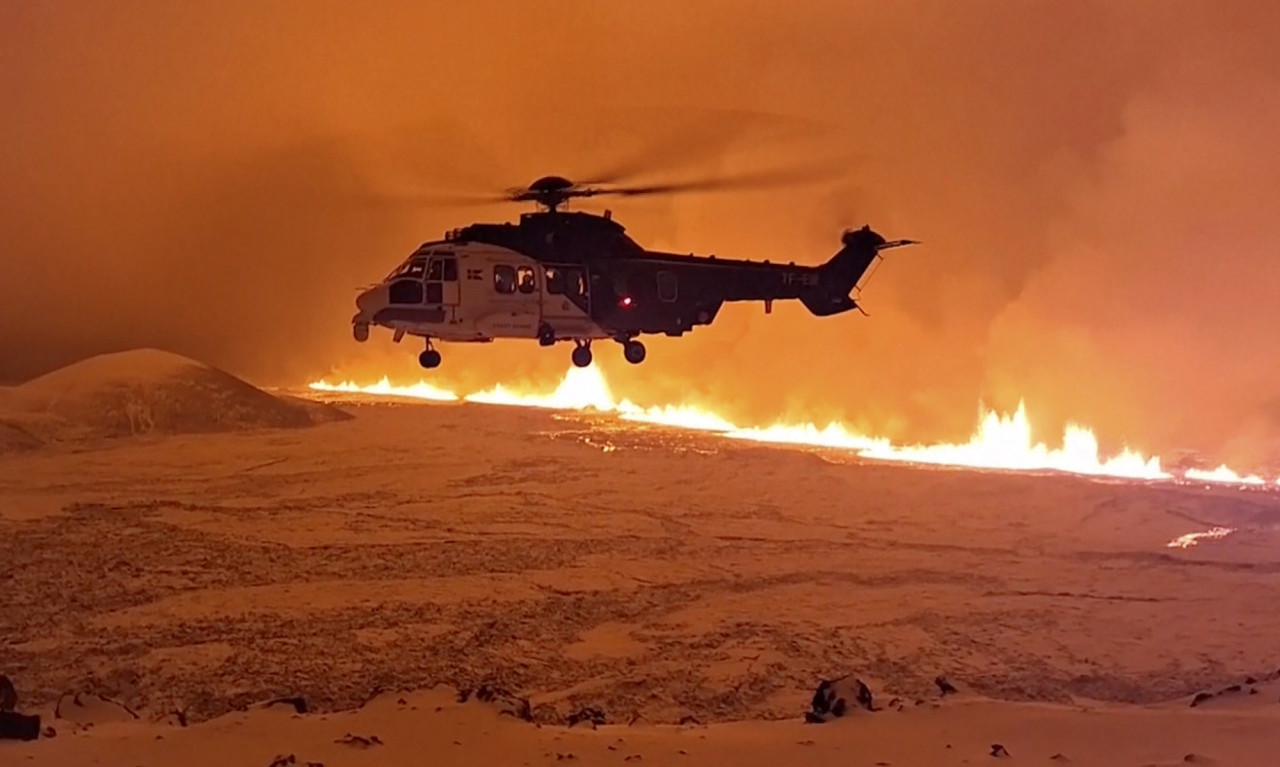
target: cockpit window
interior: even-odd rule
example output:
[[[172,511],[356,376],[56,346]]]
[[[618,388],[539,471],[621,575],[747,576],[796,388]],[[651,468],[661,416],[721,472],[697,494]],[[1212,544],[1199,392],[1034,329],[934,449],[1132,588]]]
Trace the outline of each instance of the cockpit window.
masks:
[[[387,280],[398,278],[421,279],[423,276],[425,268],[425,259],[419,258],[412,258],[401,265],[387,277]]]
[[[407,279],[400,279],[392,283],[388,291],[388,301],[392,304],[421,304],[424,298],[422,281]]]

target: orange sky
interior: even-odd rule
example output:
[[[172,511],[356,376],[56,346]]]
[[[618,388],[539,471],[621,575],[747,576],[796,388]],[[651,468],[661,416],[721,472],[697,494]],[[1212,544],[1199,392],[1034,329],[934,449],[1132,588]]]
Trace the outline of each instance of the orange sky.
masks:
[[[1280,48],[1280,12],[1274,2],[834,2],[381,2],[77,2],[0,4],[0,247],[0,381],[17,381],[89,353],[151,344],[201,358],[261,382],[294,382],[334,372],[419,377],[412,348],[379,335],[362,347],[349,340],[355,288],[380,277],[415,245],[461,223],[514,218],[521,206],[427,209],[387,201],[408,189],[472,192],[507,188],[547,173],[588,174],[619,159],[668,147],[669,178],[829,157],[848,158],[844,181],[795,190],[611,202],[615,215],[641,243],[675,250],[818,263],[835,252],[842,227],[869,222],[887,236],[921,238],[927,245],[893,254],[863,296],[873,317],[812,318],[800,307],[729,306],[714,325],[680,339],[653,339],[646,365],[628,369],[613,349],[596,354],[617,382],[661,400],[687,390],[746,419],[839,416],[906,440],[959,436],[971,428],[978,400],[1009,409],[1023,396],[1048,435],[1068,416],[1094,424],[1105,441],[1131,440],[1147,450],[1201,449],[1246,462],[1275,457],[1280,431],[1280,257]],[[459,385],[557,377],[567,365],[567,349],[502,343],[474,348],[448,347],[440,378]]]

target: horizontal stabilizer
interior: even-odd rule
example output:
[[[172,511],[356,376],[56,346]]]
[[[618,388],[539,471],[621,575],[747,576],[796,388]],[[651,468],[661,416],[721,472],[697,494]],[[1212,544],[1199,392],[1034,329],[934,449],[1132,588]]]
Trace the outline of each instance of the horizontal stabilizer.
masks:
[[[849,295],[836,295],[820,292],[813,292],[801,295],[801,301],[810,312],[816,316],[828,316],[852,310],[858,307]]]

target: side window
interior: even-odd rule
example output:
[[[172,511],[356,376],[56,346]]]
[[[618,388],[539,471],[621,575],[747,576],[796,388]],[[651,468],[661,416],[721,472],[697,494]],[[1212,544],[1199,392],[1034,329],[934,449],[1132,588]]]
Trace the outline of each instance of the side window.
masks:
[[[572,268],[566,271],[566,292],[572,296],[583,297],[587,296],[587,286],[586,277],[583,271],[577,268]]]
[[[546,284],[548,293],[553,294],[564,294],[566,285],[564,272],[558,268],[548,267],[545,271]]]
[[[425,264],[422,260],[414,260],[409,266],[403,276],[413,279],[420,279],[423,277]]]
[[[429,263],[426,278],[428,280],[438,281],[442,279],[443,273],[443,261],[438,258],[433,258]]]
[[[516,276],[515,269],[508,265],[502,265],[494,266],[494,288],[496,292],[503,294],[511,294],[515,292],[516,288]]]
[[[658,297],[661,301],[670,302],[677,300],[678,294],[678,281],[675,273],[667,271],[659,271],[656,276]]]
[[[430,281],[425,284],[426,303],[431,304],[439,304],[443,303],[443,284],[439,282]]]
[[[536,289],[536,280],[533,268],[526,266],[521,266],[517,268],[517,285],[520,292],[524,294],[532,294]]]
[[[457,281],[457,264],[456,259],[452,257],[444,258],[443,265],[443,280],[447,282],[453,282]]]

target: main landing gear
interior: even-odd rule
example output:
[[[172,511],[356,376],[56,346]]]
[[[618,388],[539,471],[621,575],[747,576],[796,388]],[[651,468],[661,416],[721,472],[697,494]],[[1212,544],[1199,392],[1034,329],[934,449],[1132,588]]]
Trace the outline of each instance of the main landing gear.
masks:
[[[433,369],[439,367],[442,361],[441,354],[433,348],[429,339],[426,342],[426,348],[418,357],[419,364],[424,368],[429,369]]]
[[[624,358],[631,364],[638,364],[644,361],[646,357],[646,350],[644,345],[639,341],[627,336],[620,336],[615,338],[623,347]],[[575,347],[572,353],[572,362],[577,367],[587,367],[592,364],[593,357],[591,346],[591,339],[574,339]],[[553,344],[556,340],[550,330],[539,334],[539,341],[545,346]]]
[[[630,340],[623,343],[624,358],[631,364],[638,364],[644,361],[646,354],[646,350],[644,346],[641,342],[634,340]]]
[[[639,341],[630,336],[624,335],[614,337],[623,347],[624,358],[631,364],[638,364],[644,361],[646,354],[645,346]]]

